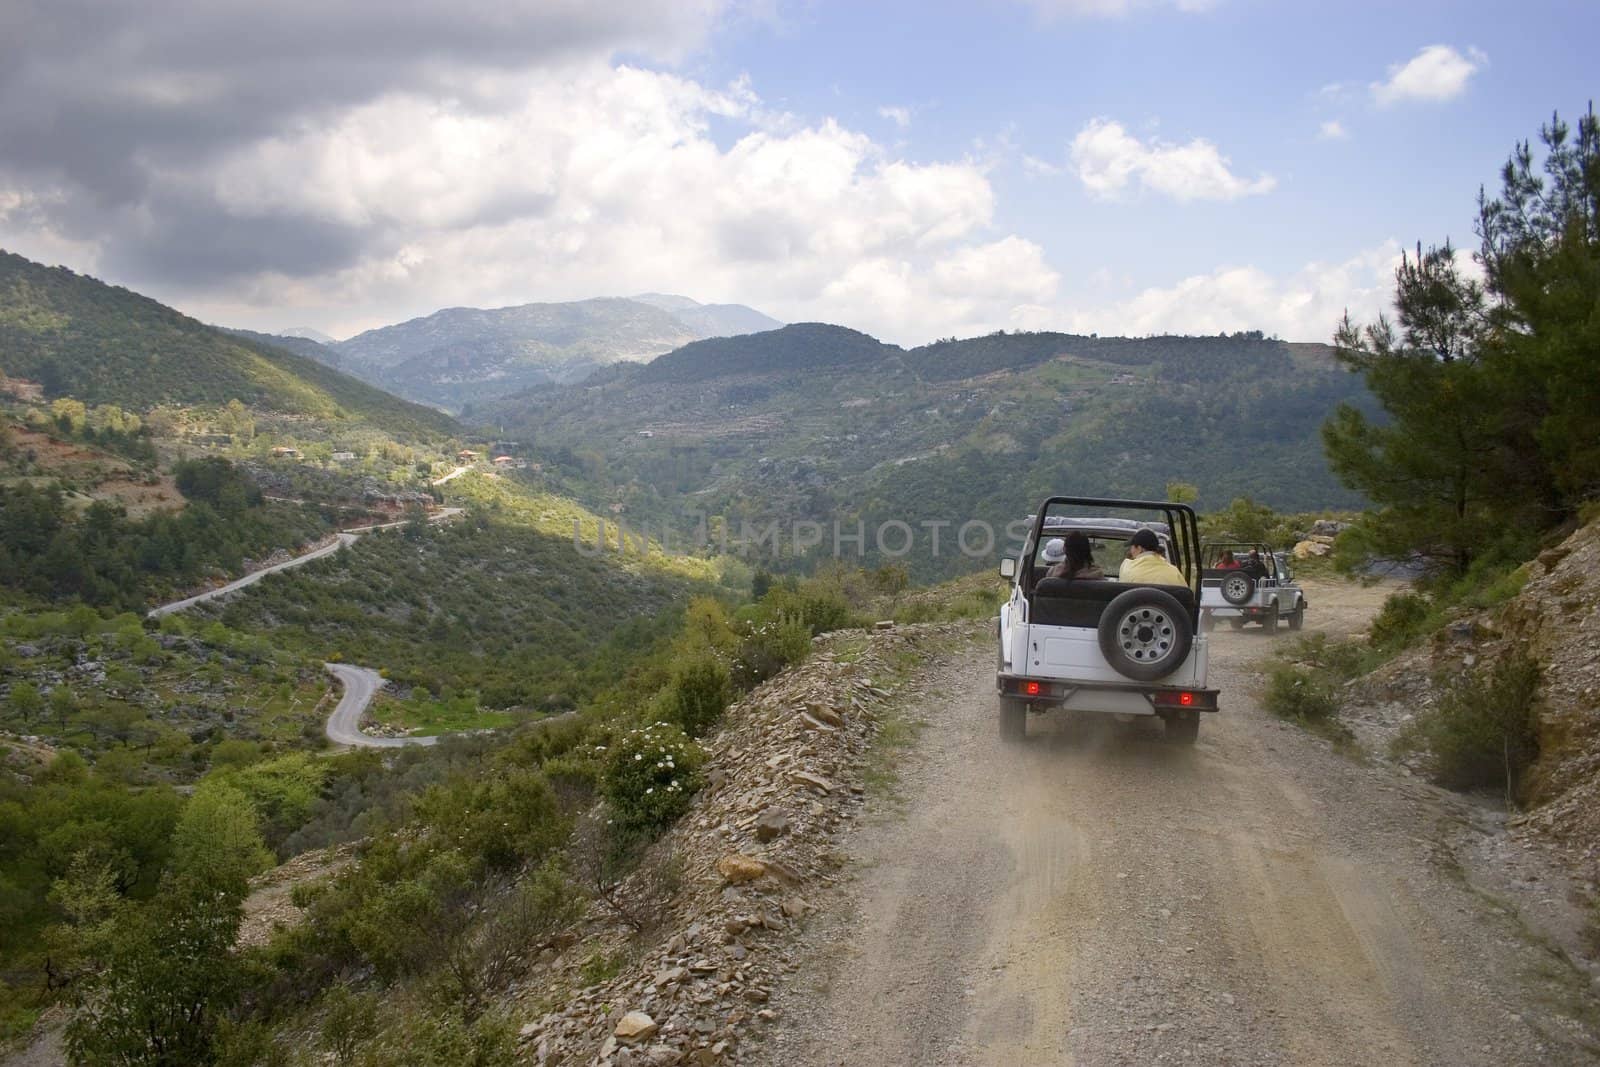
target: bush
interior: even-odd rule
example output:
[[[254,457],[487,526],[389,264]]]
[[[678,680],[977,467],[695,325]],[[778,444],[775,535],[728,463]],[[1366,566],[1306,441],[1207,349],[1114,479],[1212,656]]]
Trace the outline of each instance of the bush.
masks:
[[[801,618],[780,616],[767,621],[748,624],[733,667],[733,679],[742,690],[752,688],[789,666],[804,661],[810,653],[812,631]]]
[[[573,812],[587,807],[599,791],[602,772],[600,764],[594,760],[570,755],[564,755],[547,760],[541,765],[541,772],[549,783],[563,811]]]
[[[1504,655],[1490,668],[1457,676],[1443,683],[1436,707],[1414,721],[1395,743],[1398,751],[1426,751],[1432,777],[1437,783],[1456,790],[1489,787],[1504,788],[1514,794],[1520,786],[1523,774],[1538,755],[1536,724],[1537,693],[1541,680],[1540,666],[1522,649]]]
[[[1321,722],[1332,718],[1337,712],[1339,703],[1333,687],[1321,674],[1286,664],[1278,664],[1271,667],[1264,702],[1267,709],[1277,717],[1305,722]]]
[[[673,724],[659,722],[624,735],[612,748],[603,782],[604,793],[611,804],[616,825],[622,832],[639,832],[656,837],[685,812],[700,784],[701,749]]]
[[[854,627],[860,624],[842,590],[823,582],[813,580],[802,583],[795,590],[780,586],[772,588],[761,603],[772,615],[792,617],[801,621],[813,636],[834,630]]]
[[[715,655],[703,654],[677,667],[669,687],[670,718],[690,737],[701,737],[722,714],[732,699],[732,683],[728,667]]]
[[[1375,650],[1368,642],[1356,640],[1342,640],[1330,641],[1325,633],[1307,634],[1284,653],[1284,659],[1325,672],[1335,680],[1346,681],[1367,673],[1376,667],[1385,657]]]
[[[538,772],[512,767],[503,773],[477,780],[461,776],[428,788],[413,806],[416,819],[473,860],[503,871],[529,861],[538,861],[564,840],[569,828],[550,787]]]
[[[1389,649],[1404,647],[1426,632],[1433,607],[1432,601],[1426,596],[1415,593],[1398,593],[1388,597],[1370,627],[1369,638],[1372,645]]]

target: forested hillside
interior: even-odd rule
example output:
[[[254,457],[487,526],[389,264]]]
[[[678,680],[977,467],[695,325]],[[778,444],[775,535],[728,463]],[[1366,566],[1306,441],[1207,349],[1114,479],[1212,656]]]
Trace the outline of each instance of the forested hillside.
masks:
[[[138,411],[161,405],[222,405],[234,399],[252,407],[345,422],[365,422],[404,438],[433,438],[448,435],[454,423],[446,416],[400,399],[303,356],[214,329],[146,297],[61,268],[51,268],[0,251],[0,373],[42,384],[46,397],[70,396],[88,404],[115,404]]]
[[[1216,509],[1243,495],[1289,511],[1354,506],[1360,499],[1331,476],[1317,436],[1321,421],[1340,403],[1371,406],[1361,380],[1338,365],[1327,345],[1287,345],[1252,333],[1223,337],[1096,338],[1051,333],[994,335],[903,350],[839,326],[800,324],[753,336],[695,342],[640,368],[611,368],[576,386],[531,391],[482,413],[538,451],[548,477],[594,506],[619,506],[630,522],[670,522],[690,531],[706,516],[753,523],[889,521],[962,523],[975,518],[1002,528],[1050,492],[1161,497],[1172,480],[1196,485],[1201,507]],[[930,541],[911,554],[923,578],[953,574],[972,564],[954,556],[929,559]]]

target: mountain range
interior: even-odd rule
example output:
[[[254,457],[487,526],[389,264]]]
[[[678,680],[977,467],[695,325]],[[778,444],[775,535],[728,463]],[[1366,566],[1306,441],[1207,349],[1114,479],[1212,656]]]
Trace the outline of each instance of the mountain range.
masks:
[[[323,342],[304,329],[282,336],[248,334],[321,361],[413,401],[456,412],[539,384],[576,382],[601,366],[621,361],[644,362],[695,340],[775,329],[783,324],[749,307],[735,304],[702,304],[683,296],[651,293],[631,298],[600,298],[564,303],[534,303],[494,309],[451,308],[401,323],[370,330],[343,341]]]
[[[961,522],[978,518],[1001,528],[1051,493],[1160,497],[1170,481],[1193,483],[1208,510],[1242,495],[1287,511],[1361,504],[1329,473],[1319,429],[1335,404],[1372,405],[1361,379],[1340,367],[1327,345],[1291,344],[1254,334],[1129,338],[1007,332],[904,348],[840,326],[807,322],[740,336],[680,340],[695,331],[678,316],[698,310],[733,327],[756,324],[749,309],[712,308],[661,295],[493,310],[453,309],[325,346],[311,339],[219,331],[137,294],[13,256],[0,256],[0,373],[40,382],[46,394],[143,410],[159,404],[219,405],[236,398],[260,409],[321,418],[363,420],[398,436],[449,436],[460,424],[331,368],[426,388],[433,401],[476,399],[463,421],[491,439],[523,441],[521,453],[540,468],[535,481],[600,513],[686,529],[711,516],[729,522]],[[964,561],[917,552],[919,578],[959,572]]]
[[[741,523],[846,522],[948,523],[944,558],[931,560],[926,543],[910,555],[920,578],[959,573],[971,565],[949,553],[949,533],[971,518],[1002,528],[1052,493],[1163,498],[1171,481],[1193,483],[1202,508],[1218,508],[1243,495],[1289,511],[1360,505],[1326,468],[1319,427],[1336,403],[1371,404],[1361,379],[1341,368],[1328,345],[1286,343],[1253,333],[1211,337],[1112,338],[1051,333],[1002,333],[905,349],[839,326],[804,322],[752,336],[695,341],[642,366],[618,364],[576,385],[547,385],[485,407],[480,414],[510,437],[535,443],[548,477],[593,508],[619,512],[632,523],[670,523],[684,531],[719,515],[736,531]]]
[[[285,347],[282,339],[231,333],[211,327],[144,296],[59,267],[45,266],[0,250],[0,374],[41,384],[46,397],[70,396],[90,405],[111,404],[140,411],[165,404],[219,406],[235,399],[260,409],[339,422],[366,422],[401,438],[442,437],[457,429],[451,419],[440,412],[408,402]]]

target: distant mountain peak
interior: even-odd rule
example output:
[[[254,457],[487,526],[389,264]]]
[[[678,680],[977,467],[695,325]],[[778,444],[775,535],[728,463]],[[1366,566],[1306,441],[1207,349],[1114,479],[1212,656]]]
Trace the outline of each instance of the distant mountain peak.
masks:
[[[300,326],[286,329],[279,331],[279,336],[299,338],[313,341],[323,345],[332,345],[336,343],[336,339],[325,333],[310,327]]]
[[[630,298],[636,301],[654,306],[670,312],[689,310],[706,306],[700,302],[686,296],[651,292],[638,294]]]

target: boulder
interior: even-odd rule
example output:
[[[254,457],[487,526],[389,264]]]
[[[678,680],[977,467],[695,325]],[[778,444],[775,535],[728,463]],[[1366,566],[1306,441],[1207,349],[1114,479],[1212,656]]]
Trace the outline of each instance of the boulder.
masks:
[[[1303,540],[1294,545],[1293,554],[1296,559],[1304,559],[1316,557],[1320,558],[1329,555],[1332,551],[1331,545],[1315,540]]]
[[[756,838],[763,843],[769,842],[788,832],[791,824],[789,818],[781,812],[769,808],[757,818],[755,825]]]
[[[620,1042],[633,1043],[646,1040],[656,1033],[659,1027],[650,1016],[640,1011],[629,1011],[616,1025],[614,1035]]]
[[[737,884],[752,881],[761,877],[767,872],[767,866],[762,860],[741,854],[728,854],[718,861],[717,870],[728,883]]]
[[[822,776],[805,771],[792,771],[789,776],[789,780],[793,784],[812,789],[824,794],[831,792],[834,784]]]
[[[842,727],[844,723],[843,717],[829,704],[821,702],[814,702],[807,705],[805,712],[815,719],[828,725],[837,728]]]

